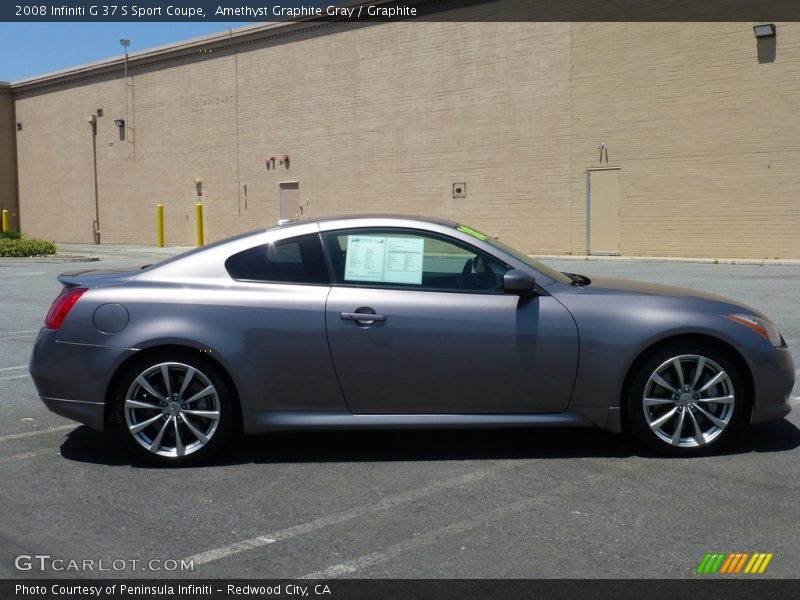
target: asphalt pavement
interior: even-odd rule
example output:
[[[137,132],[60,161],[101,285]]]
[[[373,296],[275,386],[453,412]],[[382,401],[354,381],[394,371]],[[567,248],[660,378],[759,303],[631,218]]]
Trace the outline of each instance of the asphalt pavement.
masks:
[[[800,404],[786,420],[752,427],[723,455],[679,460],[652,457],[623,437],[596,430],[546,430],[347,433],[283,433],[246,439],[212,464],[179,470],[133,465],[111,435],[98,433],[49,413],[36,396],[26,366],[37,331],[59,287],[57,273],[83,266],[82,262],[0,261],[0,393],[4,401],[0,428],[0,577],[64,577],[473,578],[693,578],[697,567],[707,552],[766,552],[775,554],[762,577],[795,578],[800,550],[798,487],[800,476]],[[550,266],[591,276],[610,275],[677,284],[724,294],[761,309],[774,319],[800,363],[800,265],[745,265],[646,261],[598,261],[550,260]],[[133,266],[169,255],[174,249],[104,249],[92,267]],[[85,261],[81,248],[63,252],[62,261]],[[19,556],[49,555],[37,562]]]

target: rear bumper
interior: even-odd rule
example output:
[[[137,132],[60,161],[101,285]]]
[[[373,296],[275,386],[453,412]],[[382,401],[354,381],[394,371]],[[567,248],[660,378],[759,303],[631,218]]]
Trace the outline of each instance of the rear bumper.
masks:
[[[136,350],[94,345],[61,342],[57,340],[57,331],[41,329],[34,347],[29,366],[31,376],[40,397],[50,411],[100,431],[104,430],[105,420],[106,395],[111,378],[123,361],[134,354]]]
[[[60,399],[39,396],[47,408],[54,413],[74,421],[82,423],[98,431],[103,431],[105,427],[105,404],[92,402]]]
[[[791,411],[790,398],[795,380],[795,373],[793,359],[787,347],[781,348],[772,348],[761,354],[753,369],[754,393],[754,400],[751,418],[752,424],[783,418]]]

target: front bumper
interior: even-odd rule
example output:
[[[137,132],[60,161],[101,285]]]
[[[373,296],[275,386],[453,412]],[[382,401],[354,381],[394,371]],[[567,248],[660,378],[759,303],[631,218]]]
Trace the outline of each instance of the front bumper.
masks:
[[[39,333],[30,361],[29,370],[38,394],[48,409],[55,413],[100,431],[105,428],[106,395],[111,378],[122,363],[137,351],[132,349],[124,349],[105,346],[70,343],[57,340],[57,331],[42,328]]]
[[[770,347],[767,352],[762,352],[753,367],[754,399],[751,416],[751,423],[758,423],[785,417],[791,411],[790,398],[795,383],[795,372],[793,360],[790,352],[787,347],[774,348]]]

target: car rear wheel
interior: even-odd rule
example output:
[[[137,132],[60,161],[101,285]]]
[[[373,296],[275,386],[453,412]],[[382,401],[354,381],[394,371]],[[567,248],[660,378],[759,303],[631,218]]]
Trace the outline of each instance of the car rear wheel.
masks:
[[[217,367],[209,361],[183,353],[167,353],[151,356],[132,365],[121,380],[115,402],[115,417],[127,447],[136,456],[151,463],[167,466],[182,466],[205,460],[220,450],[230,437],[235,419],[234,400],[229,386]]]
[[[629,389],[626,406],[628,423],[633,434],[646,446],[660,453],[676,456],[689,456],[717,451],[732,437],[743,422],[746,403],[743,383],[735,363],[723,352],[711,345],[681,344],[664,348],[650,355],[640,366]]]

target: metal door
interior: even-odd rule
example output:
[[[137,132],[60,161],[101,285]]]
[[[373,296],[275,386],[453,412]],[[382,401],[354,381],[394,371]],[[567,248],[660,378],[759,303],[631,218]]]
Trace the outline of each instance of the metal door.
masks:
[[[295,220],[302,218],[303,212],[303,207],[301,203],[298,180],[291,182],[283,182],[279,184],[279,223]]]
[[[587,245],[589,254],[610,255],[620,255],[621,230],[620,219],[620,181],[621,167],[606,167],[587,170]]]

